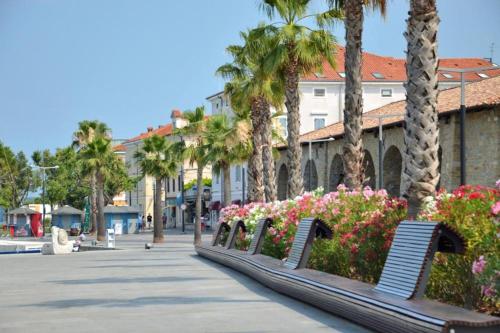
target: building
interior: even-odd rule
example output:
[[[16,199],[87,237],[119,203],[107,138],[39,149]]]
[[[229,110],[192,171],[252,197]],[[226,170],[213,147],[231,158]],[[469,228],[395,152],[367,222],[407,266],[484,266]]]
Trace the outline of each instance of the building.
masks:
[[[173,142],[177,142],[183,139],[188,146],[191,142],[191,138],[187,137],[182,138],[174,133],[175,129],[184,127],[187,123],[180,110],[173,110],[171,114],[172,122],[165,125],[158,126],[156,129],[148,126],[147,131],[123,142],[122,144],[125,148],[125,161],[128,171],[129,177],[140,178],[135,188],[126,194],[126,201],[128,205],[138,207],[140,214],[146,216],[150,213],[153,217],[155,185],[155,181],[153,177],[149,176],[141,177],[141,170],[133,155],[140,150],[145,139],[155,134],[166,137]],[[182,222],[181,214],[179,214],[181,203],[181,167],[178,174],[174,177],[170,178],[164,180],[164,184],[161,190],[165,208],[164,212],[167,217],[168,225],[175,227],[180,226]],[[196,172],[197,168],[196,164],[191,165],[187,159],[182,166],[185,184],[196,178]],[[189,206],[185,215],[185,222],[190,224],[191,220],[192,210]],[[211,167],[205,167],[204,172],[204,178],[211,178]]]
[[[114,145],[112,149],[115,155],[125,164],[126,164],[125,157],[126,159],[126,146],[120,143],[116,145]],[[126,193],[127,192],[123,191],[118,194],[114,196],[112,200],[114,206],[126,206],[128,205]]]
[[[465,85],[467,110],[465,131],[467,184],[493,186],[500,177],[500,109],[500,76]],[[383,174],[383,187],[392,195],[397,196],[401,195],[401,180],[404,163],[404,145],[403,116],[406,105],[405,100],[389,104],[366,113],[363,126],[363,143],[365,150],[365,184],[375,188]],[[338,122],[318,130],[303,134],[300,139],[303,147],[302,166],[305,187],[316,188],[321,185],[327,191],[334,191],[342,181],[344,175],[342,160],[343,122]],[[438,98],[438,104],[440,135],[440,147],[439,152],[441,177],[439,186],[451,190],[460,185],[460,143],[459,130],[460,86],[441,91]],[[280,158],[276,161],[278,193],[279,199],[286,199],[287,192],[288,174],[286,159],[286,147],[280,147]],[[383,120],[383,138],[382,165],[379,164],[378,139],[378,120],[367,116],[389,115],[400,114]],[[312,148],[312,159],[309,160],[309,141]],[[326,140],[323,142],[313,142],[318,140]]]
[[[336,58],[337,69],[333,69],[328,63],[324,63],[322,73],[312,73],[302,78],[299,84],[300,94],[301,125],[300,132],[302,134],[323,128],[343,121],[345,83],[344,60],[345,48],[339,46]],[[405,99],[406,92],[404,86],[406,79],[405,59],[377,55],[363,51],[362,81],[363,97],[363,112],[369,112],[388,104]],[[440,67],[447,68],[468,68],[489,67],[493,65],[490,61],[479,58],[449,58],[440,60]],[[225,114],[231,117],[232,113],[229,99],[222,91],[206,98],[211,104],[213,114]],[[232,198],[241,199],[243,194],[242,188],[243,182],[235,179],[244,179],[246,175],[240,176],[240,171],[246,169],[245,165],[235,166],[231,169],[232,185]],[[438,77],[440,89],[446,89],[460,85],[459,73],[440,72]],[[472,72],[465,75],[466,82],[474,82],[500,75],[500,66],[499,69],[480,72]],[[213,175],[214,182],[212,188],[213,207],[218,207],[221,196],[221,188],[222,180]],[[285,138],[287,135],[286,131],[287,123],[286,114],[278,117],[276,126]],[[275,169],[277,176],[279,169]]]

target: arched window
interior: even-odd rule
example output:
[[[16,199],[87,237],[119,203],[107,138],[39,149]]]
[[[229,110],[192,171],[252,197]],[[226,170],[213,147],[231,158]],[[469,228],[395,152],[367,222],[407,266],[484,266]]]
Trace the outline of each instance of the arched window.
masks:
[[[375,169],[372,157],[369,151],[368,150],[364,150],[363,168],[364,170],[364,181],[363,186],[368,186],[373,189],[377,188],[376,187],[376,180]]]
[[[337,190],[337,186],[342,183],[343,183],[344,179],[344,170],[343,161],[341,155],[337,154],[336,154],[332,160],[330,168],[329,187],[329,191],[332,192]]]
[[[383,165],[383,175],[384,187],[390,196],[400,197],[401,170],[402,172],[402,158],[401,154],[399,150],[396,146],[389,147],[384,156]]]
[[[318,186],[318,176],[315,164],[313,160],[309,160],[306,164],[304,172],[304,187],[305,191],[310,191],[315,190]]]
[[[277,188],[277,192],[278,200],[285,200],[287,199],[288,187],[288,170],[285,164],[282,164],[279,170],[278,176],[277,180],[278,180]]]

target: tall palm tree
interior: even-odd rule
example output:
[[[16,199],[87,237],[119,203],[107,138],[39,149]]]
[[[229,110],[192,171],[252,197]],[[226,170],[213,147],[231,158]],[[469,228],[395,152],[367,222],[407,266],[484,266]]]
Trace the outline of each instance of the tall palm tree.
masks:
[[[206,131],[205,135],[207,151],[207,160],[211,162],[213,170],[217,173],[223,172],[224,186],[223,190],[224,194],[224,206],[231,205],[231,187],[230,166],[233,164],[238,164],[248,159],[251,152],[251,143],[250,138],[251,134],[250,125],[245,119],[241,119],[236,112],[236,117],[230,121],[226,115],[216,115],[209,118],[206,124]]]
[[[82,149],[79,152],[85,170],[92,175],[95,176],[96,184],[97,222],[97,240],[102,242],[105,238],[105,229],[106,231],[104,215],[104,189],[106,177],[109,173],[110,166],[112,161],[116,157],[112,151],[111,146],[111,141],[109,138],[101,137],[95,137]]]
[[[410,7],[409,18],[407,22],[407,31],[405,35],[407,42],[407,58],[406,62],[407,82],[405,83],[406,95],[404,168],[403,175],[403,195],[408,201],[408,213],[410,217],[416,217],[420,209],[423,199],[433,193],[439,180],[439,161],[438,157],[439,137],[437,106],[438,87],[437,72],[438,65],[437,48],[437,34],[439,22],[436,6],[436,0],[410,0]]]
[[[85,120],[78,123],[78,130],[73,133],[73,139],[72,146],[79,150],[83,149],[96,138],[102,137],[109,138],[110,136],[110,130],[105,123],[100,122],[96,120],[91,121]],[[93,234],[96,232],[97,224],[97,184],[95,171],[90,174],[90,184],[91,192],[90,196],[91,208],[91,226],[90,233]]]
[[[193,111],[187,111],[182,114],[187,123],[185,126],[177,130],[177,134],[186,136],[192,141],[188,144],[184,144],[185,141],[181,141],[182,147],[182,155],[189,160],[192,167],[196,162],[197,172],[197,188],[195,208],[195,221],[194,244],[197,245],[201,243],[201,224],[202,202],[201,202],[203,191],[203,171],[207,163],[207,149],[205,136],[207,119],[206,121],[205,110],[203,106],[197,108]]]
[[[161,197],[162,181],[166,178],[176,176],[179,162],[179,157],[173,149],[173,144],[167,141],[165,137],[154,134],[144,140],[142,148],[133,155],[141,169],[142,177],[148,175],[155,178],[154,209],[154,214],[153,243],[163,243],[164,239],[162,217],[162,213],[163,207]]]
[[[303,192],[303,184],[301,172],[301,148],[299,140],[300,132],[300,105],[299,84],[300,76],[316,71],[321,71],[323,62],[325,58],[334,68],[334,53],[336,46],[335,39],[331,33],[322,29],[316,29],[301,25],[302,21],[312,17],[316,18],[319,26],[330,23],[336,18],[342,17],[341,13],[336,8],[313,16],[308,13],[311,2],[310,0],[264,0],[261,5],[271,20],[277,13],[280,21],[257,29],[256,33],[273,32],[277,37],[277,41],[265,62],[265,69],[270,72],[277,73],[276,77],[282,77],[285,83],[285,103],[288,119],[288,148],[287,152],[290,176],[289,187],[289,197],[295,197]]]
[[[364,7],[368,6],[375,10],[379,10],[383,17],[385,16],[386,8],[386,0],[328,0],[331,7],[340,10],[344,10],[345,18],[344,20],[346,33],[345,38],[346,42],[345,49],[345,89],[344,128],[343,159],[345,174],[345,182],[348,187],[352,189],[360,189],[364,181],[363,162],[364,153],[362,139],[362,131],[363,123],[362,119],[363,109],[362,82],[362,37],[364,16],[363,11]]]
[[[250,176],[249,199],[253,201],[261,202],[265,200],[265,189],[270,189],[269,183],[274,184],[274,165],[270,152],[272,148],[271,125],[271,105],[281,109],[284,99],[283,82],[275,77],[272,73],[264,70],[264,63],[266,58],[276,42],[276,36],[271,34],[256,34],[251,31],[247,33],[243,32],[240,35],[244,42],[243,46],[235,45],[228,46],[227,51],[233,56],[233,61],[218,68],[217,73],[227,79],[233,80],[225,85],[225,92],[231,96],[231,102],[233,109],[239,110],[250,109],[250,113],[253,131],[252,140],[253,146],[252,155],[248,162],[248,168]]]

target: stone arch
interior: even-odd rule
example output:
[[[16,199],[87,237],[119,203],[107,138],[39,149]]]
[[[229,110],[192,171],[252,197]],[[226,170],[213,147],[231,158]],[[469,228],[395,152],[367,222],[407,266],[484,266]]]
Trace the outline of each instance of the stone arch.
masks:
[[[289,182],[288,170],[285,164],[282,164],[279,170],[278,175],[277,194],[278,200],[285,200],[287,199],[288,187],[288,180]]]
[[[330,168],[329,187],[329,191],[332,192],[337,190],[337,186],[342,183],[344,182],[344,169],[343,162],[342,158],[340,154],[336,154],[332,160]]]
[[[376,187],[376,179],[374,162],[370,153],[368,150],[364,150],[363,166],[364,172],[364,181],[363,186],[368,186],[373,189],[377,188]]]
[[[310,191],[315,190],[318,186],[318,176],[316,166],[314,160],[308,160],[305,166],[304,174],[304,187],[305,191]]]
[[[383,161],[383,184],[388,194],[392,196],[399,197],[400,195],[401,173],[402,169],[402,158],[401,154],[399,150],[396,146],[390,146],[385,153]]]

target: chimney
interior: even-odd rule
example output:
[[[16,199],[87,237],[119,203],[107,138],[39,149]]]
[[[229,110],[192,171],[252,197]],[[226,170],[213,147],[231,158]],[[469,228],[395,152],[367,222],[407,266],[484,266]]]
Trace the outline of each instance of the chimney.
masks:
[[[147,131],[148,133],[153,131],[153,127],[147,127]]]
[[[178,109],[173,109],[171,113],[171,118],[174,119],[178,118],[182,118],[182,112]]]

